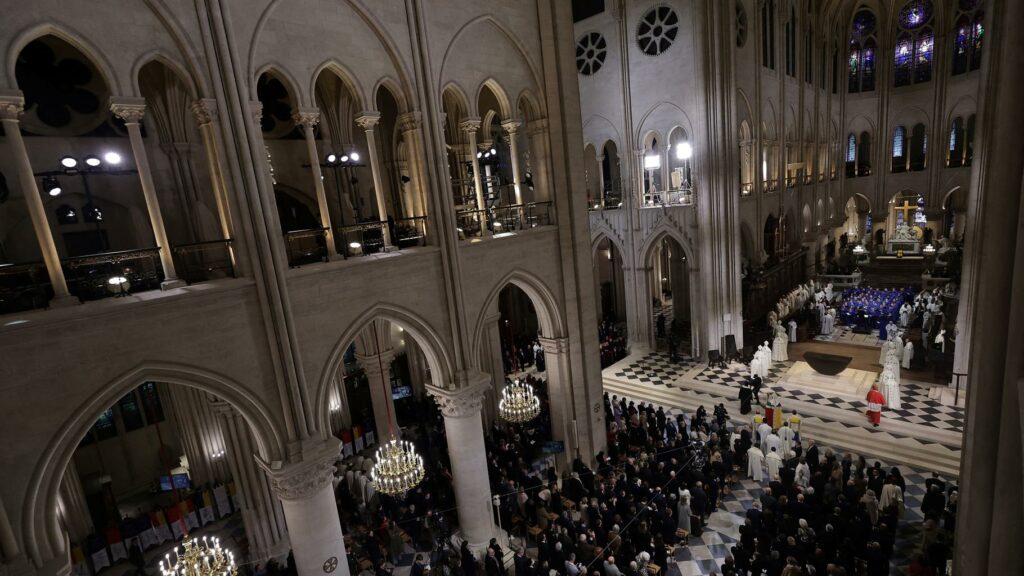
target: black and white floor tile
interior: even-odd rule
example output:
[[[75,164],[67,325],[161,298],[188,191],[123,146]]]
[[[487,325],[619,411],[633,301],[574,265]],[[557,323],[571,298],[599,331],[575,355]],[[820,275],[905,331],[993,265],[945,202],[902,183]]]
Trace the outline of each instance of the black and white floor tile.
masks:
[[[949,406],[928,397],[928,388],[905,382],[901,388],[902,408],[884,411],[884,417],[898,418],[909,423],[962,433],[964,428],[964,409],[956,406]],[[654,352],[614,370],[613,376],[641,383],[665,386],[681,386],[680,379],[694,368],[704,365],[702,361],[681,357],[673,364],[666,353]],[[809,402],[850,411],[864,412],[867,403],[860,400],[850,400],[777,384],[792,362],[775,362],[764,380],[763,394],[774,392],[781,398]],[[705,367],[695,376],[696,380],[737,388],[750,372],[744,364],[732,363],[722,367]]]

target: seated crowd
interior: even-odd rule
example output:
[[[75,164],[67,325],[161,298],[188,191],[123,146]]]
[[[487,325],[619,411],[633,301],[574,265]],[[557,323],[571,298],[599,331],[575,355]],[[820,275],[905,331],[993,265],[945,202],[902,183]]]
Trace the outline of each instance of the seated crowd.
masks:
[[[610,321],[606,320],[599,325],[598,333],[600,345],[601,368],[606,368],[626,357],[628,352],[627,345],[627,341],[619,326]]]

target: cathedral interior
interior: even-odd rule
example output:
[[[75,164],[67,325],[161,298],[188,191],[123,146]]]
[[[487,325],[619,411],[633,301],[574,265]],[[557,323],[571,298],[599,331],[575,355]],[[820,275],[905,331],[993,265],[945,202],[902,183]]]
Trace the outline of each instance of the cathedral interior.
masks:
[[[1017,0],[315,0],[37,0],[4,4],[0,33],[0,470],[0,576],[242,575],[485,576],[916,575],[1024,574],[1024,138],[1024,37],[1024,3]]]

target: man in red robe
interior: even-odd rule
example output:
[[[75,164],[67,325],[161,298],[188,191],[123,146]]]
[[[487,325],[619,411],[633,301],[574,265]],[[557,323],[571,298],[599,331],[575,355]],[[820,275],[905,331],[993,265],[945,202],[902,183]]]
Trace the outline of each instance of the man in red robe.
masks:
[[[867,412],[868,419],[872,422],[875,427],[879,426],[882,407],[886,405],[885,397],[879,390],[877,385],[873,384],[867,395],[866,400],[868,405]]]

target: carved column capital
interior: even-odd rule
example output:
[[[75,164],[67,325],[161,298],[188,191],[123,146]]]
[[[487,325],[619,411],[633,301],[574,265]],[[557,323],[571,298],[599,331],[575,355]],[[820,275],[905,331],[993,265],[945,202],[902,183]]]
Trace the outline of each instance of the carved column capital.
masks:
[[[319,124],[321,115],[319,110],[314,108],[299,108],[292,116],[292,120],[298,125],[311,129]]]
[[[0,95],[0,120],[18,120],[24,109],[24,97],[19,93],[15,94],[8,94]]]
[[[381,116],[380,112],[370,111],[363,111],[354,119],[355,123],[365,130],[373,130],[379,123]]]
[[[196,119],[198,126],[204,126],[210,124],[217,117],[217,103],[215,99],[209,98],[196,100],[192,105],[191,110]]]
[[[556,354],[567,353],[569,349],[569,340],[567,337],[555,338],[538,337],[538,341],[545,353]]]
[[[369,354],[371,355],[355,354],[356,360],[359,365],[368,376],[382,374],[389,369],[396,354],[395,350],[383,350],[380,354]]]
[[[282,500],[296,501],[307,500],[332,483],[334,475],[340,441],[335,438],[325,442],[310,454],[305,455],[302,462],[282,466],[278,463],[267,463],[257,458],[257,461],[267,474],[274,492]]]
[[[110,109],[113,114],[125,122],[125,124],[136,124],[140,123],[145,114],[146,106],[144,98],[116,98],[112,97],[110,100]]]
[[[436,402],[445,417],[461,418],[481,413],[484,395],[490,387],[490,377],[483,373],[478,373],[478,377],[474,377],[468,385],[454,390],[437,387],[431,384],[426,384],[426,389]]]
[[[398,116],[397,120],[400,131],[404,133],[407,132],[420,129],[422,121],[422,116],[420,112],[416,111],[413,111],[408,113]]]
[[[473,134],[477,132],[482,125],[482,121],[478,118],[469,118],[462,121],[459,125],[459,129],[464,132]]]
[[[522,126],[522,122],[517,120],[506,120],[500,123],[503,130],[510,135],[516,134],[521,126]]]

